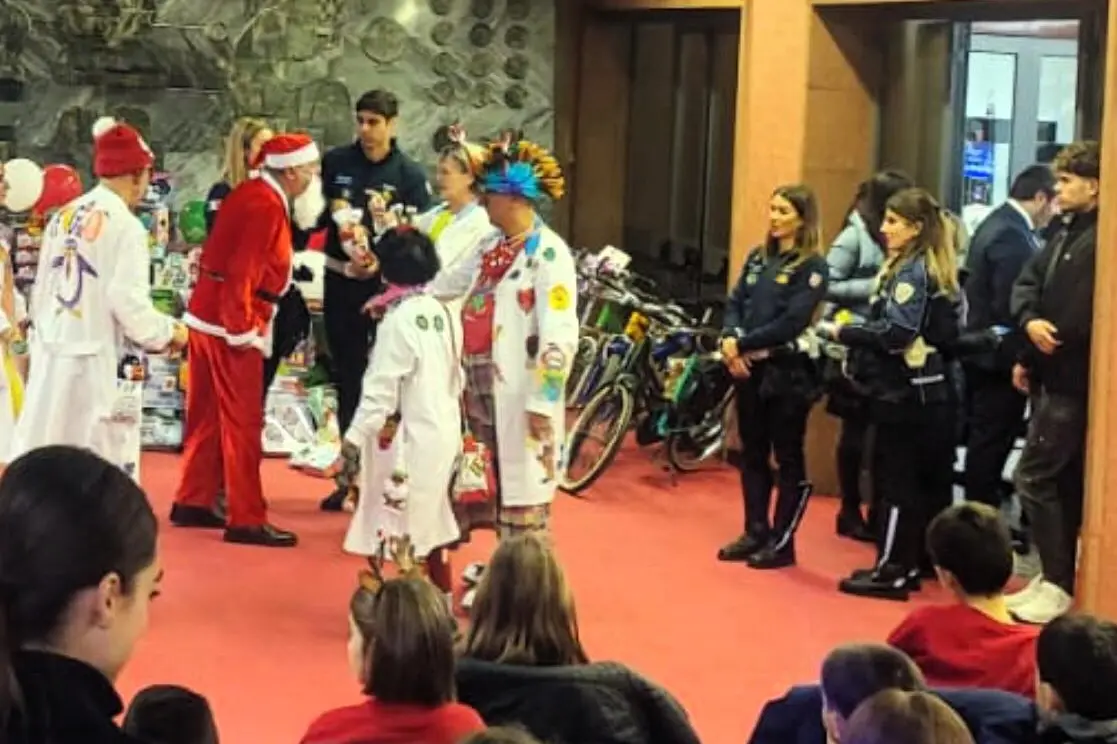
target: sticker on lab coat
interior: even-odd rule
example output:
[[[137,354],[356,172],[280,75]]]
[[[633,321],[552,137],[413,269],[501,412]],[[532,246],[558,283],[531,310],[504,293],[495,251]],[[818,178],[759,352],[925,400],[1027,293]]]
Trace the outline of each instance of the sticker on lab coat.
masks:
[[[531,312],[535,306],[535,294],[534,289],[529,287],[518,291],[517,296],[518,304],[525,314]]]
[[[426,317],[422,315],[418,315],[416,318],[416,323],[420,330],[427,330],[429,327],[429,323]]]
[[[559,284],[551,288],[549,295],[549,304],[551,309],[560,313],[570,308],[570,293],[565,285]]]

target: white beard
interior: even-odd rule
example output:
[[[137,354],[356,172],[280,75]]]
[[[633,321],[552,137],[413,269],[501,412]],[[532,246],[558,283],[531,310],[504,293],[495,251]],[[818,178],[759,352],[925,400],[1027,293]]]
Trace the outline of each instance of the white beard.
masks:
[[[320,177],[316,175],[302,194],[293,200],[293,216],[296,227],[304,231],[310,230],[316,226],[319,218],[326,206],[326,202],[323,192]]]

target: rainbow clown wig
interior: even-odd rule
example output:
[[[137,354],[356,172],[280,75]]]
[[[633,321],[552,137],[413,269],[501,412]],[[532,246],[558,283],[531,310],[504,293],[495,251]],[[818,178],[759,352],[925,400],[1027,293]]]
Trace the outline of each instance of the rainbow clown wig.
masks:
[[[507,138],[487,145],[480,163],[479,180],[485,193],[515,196],[537,203],[546,198],[556,201],[562,198],[565,192],[565,181],[561,168],[553,155],[540,145],[524,140],[513,141]]]

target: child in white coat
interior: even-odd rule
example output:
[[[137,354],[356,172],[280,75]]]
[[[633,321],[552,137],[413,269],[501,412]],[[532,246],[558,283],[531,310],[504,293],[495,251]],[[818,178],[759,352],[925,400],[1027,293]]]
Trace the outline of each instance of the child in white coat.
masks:
[[[403,540],[409,542],[433,583],[449,596],[451,578],[446,548],[458,542],[460,534],[450,498],[450,485],[462,442],[461,415],[460,320],[425,289],[439,271],[439,256],[430,238],[407,226],[392,229],[379,241],[380,271],[388,286],[386,306],[372,309],[384,313],[363,381],[361,401],[345,437],[343,459],[351,460],[359,452],[360,472],[358,479],[360,496],[345,542],[345,551],[370,558],[377,570]]]

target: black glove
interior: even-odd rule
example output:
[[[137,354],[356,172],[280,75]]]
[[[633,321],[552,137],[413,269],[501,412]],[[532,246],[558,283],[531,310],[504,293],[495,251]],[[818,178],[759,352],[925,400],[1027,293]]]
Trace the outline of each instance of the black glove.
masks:
[[[313,271],[308,267],[304,265],[300,265],[295,267],[292,274],[293,280],[299,282],[308,282],[313,280],[315,275]]]

